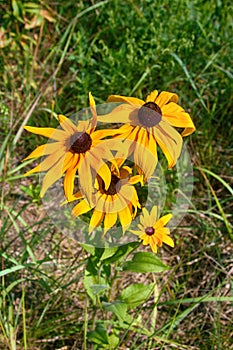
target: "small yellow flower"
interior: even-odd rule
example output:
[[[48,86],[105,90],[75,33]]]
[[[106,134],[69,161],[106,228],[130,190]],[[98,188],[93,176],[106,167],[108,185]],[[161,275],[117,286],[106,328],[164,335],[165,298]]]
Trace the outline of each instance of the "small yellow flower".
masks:
[[[145,207],[142,210],[142,214],[140,217],[140,224],[138,224],[139,231],[135,230],[128,230],[139,237],[142,241],[143,245],[147,245],[149,244],[153,252],[157,254],[157,247],[161,247],[163,242],[174,248],[174,242],[170,236],[170,232],[168,228],[164,227],[169,221],[172,218],[172,214],[168,214],[164,216],[157,220],[157,207],[153,205],[150,215]]]
[[[135,163],[141,168],[144,173],[147,179],[152,175],[157,163],[157,144],[159,145],[166,157],[168,162],[168,168],[174,167],[180,155],[182,147],[182,136],[187,136],[195,131],[195,127],[191,119],[189,114],[185,112],[181,106],[177,104],[178,100],[178,96],[174,93],[163,91],[159,94],[157,90],[154,91],[148,95],[145,101],[137,98],[114,95],[109,96],[107,102],[122,102],[108,114],[102,116],[98,116],[98,121],[109,123],[123,123],[125,124],[116,131],[116,136],[123,139],[127,139],[130,145],[129,152],[134,154]],[[172,127],[185,128],[181,134]]]
[[[142,182],[142,176],[136,175],[131,177],[132,170],[127,166],[122,166],[122,160],[115,160],[115,166],[112,162],[110,169],[111,173],[111,182],[107,191],[103,180],[98,174],[97,176],[95,185],[97,193],[93,194],[92,201],[93,205],[89,204],[86,199],[82,199],[78,204],[74,206],[72,213],[75,217],[94,209],[90,222],[89,229],[89,234],[104,221],[104,233],[105,233],[116,224],[117,218],[119,218],[124,233],[128,228],[135,217],[137,212],[137,208],[141,208],[136,190],[133,185],[139,182]],[[70,201],[72,201],[83,198],[81,192],[76,193]]]
[[[26,173],[25,177],[35,172],[48,171],[43,180],[40,196],[43,197],[48,188],[58,180],[65,172],[64,183],[64,190],[67,201],[73,195],[74,187],[74,181],[77,171],[79,174],[80,187],[89,199],[91,198],[94,183],[93,179],[98,171],[103,180],[107,189],[111,181],[111,174],[108,167],[105,163],[103,159],[107,160],[113,158],[111,149],[119,149],[121,146],[117,140],[102,140],[104,137],[113,135],[116,132],[112,130],[103,130],[95,131],[97,120],[95,102],[90,92],[89,94],[90,106],[93,118],[85,121],[79,121],[77,126],[72,123],[69,119],[62,115],[58,115],[58,117],[62,130],[50,128],[41,128],[26,126],[24,128],[32,133],[44,136],[56,141],[56,142],[44,144],[38,147],[27,157],[23,160],[45,156],[47,157],[37,166]]]

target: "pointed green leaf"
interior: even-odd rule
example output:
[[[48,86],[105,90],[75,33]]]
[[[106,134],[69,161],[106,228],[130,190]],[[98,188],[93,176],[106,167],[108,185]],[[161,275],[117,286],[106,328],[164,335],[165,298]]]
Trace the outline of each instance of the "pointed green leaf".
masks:
[[[152,283],[148,285],[142,284],[132,284],[130,285],[122,291],[120,298],[123,301],[127,304],[128,308],[133,308],[143,303],[149,298],[152,293],[154,289],[155,283]]]
[[[110,302],[103,302],[102,304],[105,310],[113,312],[117,317],[119,320],[125,322],[130,323],[132,320],[130,315],[128,315],[127,310],[127,305],[123,301],[117,300],[118,301]]]
[[[108,336],[107,331],[104,326],[103,324],[97,324],[97,325],[94,331],[92,331],[88,332],[87,337],[88,335],[88,339],[97,344],[104,345],[109,344],[108,340]]]
[[[136,253],[135,253],[133,258],[130,262],[128,259],[124,265],[123,269],[126,270],[134,272],[141,272],[139,273],[148,272],[161,272],[165,270],[169,270],[171,268],[167,266],[157,257],[157,256],[152,253],[142,252],[138,252]]]

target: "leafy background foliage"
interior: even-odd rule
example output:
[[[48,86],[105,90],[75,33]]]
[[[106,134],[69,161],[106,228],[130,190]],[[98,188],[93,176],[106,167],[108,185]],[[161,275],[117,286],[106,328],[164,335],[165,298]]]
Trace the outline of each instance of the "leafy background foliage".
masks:
[[[1,192],[0,240],[1,247],[0,344],[2,349],[126,349],[227,349],[231,347],[232,299],[231,295],[232,253],[232,228],[230,223],[232,214],[232,116],[232,4],[228,1],[154,1],[150,0],[98,1],[25,1],[13,0],[1,3],[0,46],[1,91],[0,96],[0,156]],[[55,228],[49,220],[39,198],[38,177],[24,178],[22,174],[33,164],[25,165],[20,162],[30,151],[43,142],[43,138],[25,133],[22,128],[25,124],[37,126],[57,126],[53,113],[62,113],[70,116],[87,106],[88,91],[92,91],[97,103],[105,102],[109,94],[133,95],[143,99],[154,88],[177,92],[181,103],[191,114],[197,128],[196,133],[189,138],[188,145],[194,166],[195,184],[193,197],[186,217],[173,234],[176,244],[174,249],[162,248],[158,255],[171,269],[162,268],[158,274],[131,271],[135,257],[130,252],[137,247],[123,248],[117,251],[92,251],[65,236]],[[131,294],[135,297],[130,301]]]

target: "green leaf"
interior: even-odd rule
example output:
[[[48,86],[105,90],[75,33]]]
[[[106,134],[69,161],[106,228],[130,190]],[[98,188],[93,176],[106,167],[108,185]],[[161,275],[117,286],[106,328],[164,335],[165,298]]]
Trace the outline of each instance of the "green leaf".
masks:
[[[108,285],[104,284],[93,284],[95,285],[90,285],[90,288],[95,296],[101,293],[101,292],[106,290],[110,288]]]
[[[139,252],[135,253],[133,258],[132,261],[127,261],[124,265],[123,270],[127,271],[138,272],[142,273],[145,272],[161,272],[165,270],[169,270],[171,268],[167,266],[159,259],[159,258],[152,253],[142,252]]]
[[[108,335],[106,330],[103,324],[97,324],[97,325],[94,331],[91,331],[87,333],[88,340],[89,340],[97,344],[104,345],[109,345],[108,339]]]
[[[17,271],[21,269],[25,269],[27,267],[22,265],[18,265],[13,267],[12,267],[4,270],[0,272],[0,277],[11,273]]]
[[[81,247],[86,250],[86,251],[92,255],[94,255],[95,249],[96,248],[92,245],[81,243],[80,242]]]
[[[103,307],[106,311],[110,311],[114,313],[114,314],[119,320],[127,323],[131,323],[132,319],[130,315],[128,315],[127,310],[127,304],[122,301],[118,300],[117,300],[113,302],[102,302]]]
[[[100,283],[96,283],[97,281],[97,276],[90,275],[86,269],[85,274],[83,281],[84,286],[86,291],[88,295],[92,300],[95,305],[96,301],[96,295],[97,295],[101,292],[109,288],[109,286],[105,284],[105,282],[104,278],[100,277],[98,278],[98,282]]]
[[[109,340],[109,344],[111,349],[115,349],[119,347],[116,346],[118,346],[120,339],[119,341],[119,336],[114,335],[116,334],[112,334],[108,336]]]
[[[136,307],[142,303],[143,303],[149,298],[153,291],[156,283],[152,283],[148,285],[142,284],[132,284],[125,288],[121,294],[120,299],[126,303],[128,307],[128,308],[132,308]]]
[[[109,248],[105,248],[103,253],[100,259],[101,260],[105,260],[114,255],[118,249],[118,247],[111,247]]]
[[[112,256],[103,259],[103,256],[100,258],[105,261],[104,262],[105,264],[109,264],[113,263],[117,261],[121,261],[124,256],[128,254],[137,247],[140,243],[141,242],[132,242],[125,245],[123,245],[117,248],[117,249]]]

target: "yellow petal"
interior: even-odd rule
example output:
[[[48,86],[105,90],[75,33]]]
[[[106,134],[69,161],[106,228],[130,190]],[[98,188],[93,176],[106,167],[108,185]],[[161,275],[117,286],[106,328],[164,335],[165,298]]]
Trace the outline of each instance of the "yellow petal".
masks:
[[[158,210],[158,208],[155,204],[152,208],[152,209],[149,215],[151,219],[151,226],[153,226],[157,220]]]
[[[96,106],[95,101],[93,97],[91,92],[89,92],[89,101],[90,107],[94,107],[95,109]]]
[[[153,128],[153,133],[156,140],[166,157],[168,161],[168,168],[174,167],[180,155],[183,143],[182,138],[178,132],[166,122],[162,120],[157,126]]]
[[[189,114],[185,112],[183,108],[175,103],[172,102],[168,104],[163,106],[162,111],[163,119],[165,119],[173,126],[186,129],[182,132],[182,136],[187,136],[193,133],[196,129],[191,118]]]
[[[131,168],[127,166],[124,166],[120,169],[119,174],[120,178],[123,179],[127,179],[125,178],[129,177],[130,174],[132,174],[132,170]],[[121,159],[117,159],[117,165],[120,167],[124,161],[124,158],[123,160]]]
[[[67,133],[71,135],[77,132],[77,128],[76,127],[69,118],[68,118],[63,115],[58,115],[58,119],[61,126]]]
[[[105,189],[108,189],[110,185],[111,181],[111,173],[109,168],[106,164],[102,159],[98,159],[95,154],[94,152],[89,152],[89,153],[86,157],[86,161],[88,160],[89,163],[92,169],[94,170],[93,179],[92,181],[94,181],[94,177],[95,179],[97,172],[99,175],[103,180],[105,184]]]
[[[90,234],[93,230],[95,228],[99,226],[103,220],[104,216],[104,213],[100,211],[98,211],[95,209],[92,215],[89,226],[89,232]]]
[[[129,97],[117,95],[110,95],[107,100],[107,102],[124,102],[135,105],[139,105],[140,106],[144,104],[144,101],[140,99],[133,97]]]
[[[50,143],[44,144],[40,146],[39,146],[33,151],[24,159],[22,160],[24,161],[28,159],[41,157],[42,156],[47,155],[51,153],[56,152],[59,148],[63,147],[63,144],[58,142],[54,143]]]
[[[76,126],[78,132],[86,132],[88,129],[91,123],[90,120],[79,120],[77,126],[77,128]]]
[[[158,95],[158,90],[155,90],[149,94],[146,99],[146,103],[149,102],[155,102],[156,99]]]
[[[81,201],[75,206],[74,207],[72,210],[72,215],[74,216],[78,216],[83,214],[91,210],[91,208],[87,202],[86,200],[83,200]]]
[[[171,237],[167,235],[163,235],[163,237],[162,241],[166,244],[172,247],[174,247],[174,242]]]
[[[154,171],[157,164],[157,158],[156,143],[154,139],[152,134],[150,134],[143,128],[142,127],[138,134],[138,138],[136,144],[135,143],[134,158],[135,162],[138,167],[142,170],[145,175],[146,179],[150,178]],[[150,138],[151,140],[148,139]]]
[[[101,129],[103,130],[98,130],[92,133],[91,138],[94,140],[99,140],[105,137],[110,136],[114,136],[118,134],[119,134],[119,129]]]
[[[157,245],[152,241],[149,242],[151,248],[154,253],[157,253]]]
[[[164,226],[169,222],[172,217],[172,214],[168,214],[164,216],[159,219],[154,226],[155,229],[157,229]]]
[[[79,172],[79,181],[81,192],[85,195],[87,199],[90,204],[92,203],[92,194],[94,190],[94,179],[92,175],[90,164],[86,156],[83,161],[81,163],[79,167],[78,174]]]
[[[23,175],[26,176],[33,174],[31,173],[46,171],[52,167],[58,162],[61,157],[65,156],[64,150],[60,149],[55,153],[53,153],[49,155],[38,165],[34,168],[29,171],[25,174]]]
[[[63,172],[65,172],[68,168],[72,166],[74,158],[75,155],[71,152],[68,151],[66,154],[66,156],[64,160],[63,168]]]
[[[69,168],[66,172],[64,179],[64,190],[65,196],[68,201],[72,201],[71,200],[73,194],[74,188],[74,183],[77,170],[79,166],[79,163],[77,159],[77,163],[76,166],[72,167]]]
[[[43,180],[41,189],[40,194],[41,197],[43,197],[48,188],[58,180],[63,174],[62,167],[63,169],[63,164],[65,157],[65,155],[63,155],[63,157],[59,159],[59,161],[48,171]]]
[[[111,110],[113,111],[109,113],[104,115],[98,116],[98,121],[106,123],[128,123],[132,122],[133,118],[135,115],[135,110],[137,113],[138,108],[139,108],[138,104],[136,105],[126,104],[122,104]],[[120,133],[121,131],[120,127],[117,131]]]
[[[125,205],[126,203],[127,205],[132,202],[134,187],[130,185],[124,184],[126,185],[124,185],[120,188],[119,195],[123,196],[125,201]]]
[[[140,235],[144,233],[143,231],[131,230],[131,229],[128,231],[134,234],[139,236]]]
[[[89,131],[91,133],[93,132],[95,128],[97,123],[97,119],[96,106],[94,99],[90,91],[89,93],[89,101],[90,107],[92,114],[92,119],[90,120],[90,124],[87,131]]]
[[[104,234],[112,227],[114,226],[117,220],[117,213],[107,213],[105,214],[104,225]]]
[[[53,128],[41,128],[28,126],[24,126],[24,129],[35,134],[43,136],[59,141],[63,141],[67,139],[69,135],[64,131],[55,129]]]
[[[162,91],[158,96],[155,101],[156,104],[161,108],[166,104],[169,102],[173,102],[177,103],[178,101],[178,96],[177,94],[164,91]]]
[[[145,226],[145,228],[149,226],[148,224],[149,218],[149,213],[145,207],[143,208],[142,209],[142,215],[140,217],[140,221],[143,226],[144,228]]]
[[[60,206],[64,206],[63,205],[73,201],[75,201],[79,199],[83,199],[84,197],[81,192],[82,191],[78,191],[69,198],[69,202],[68,200],[63,201],[60,205]]]
[[[132,215],[127,205],[125,208],[118,213],[120,222],[122,227],[123,232],[124,234],[126,230],[127,230],[130,225],[132,221]]]

